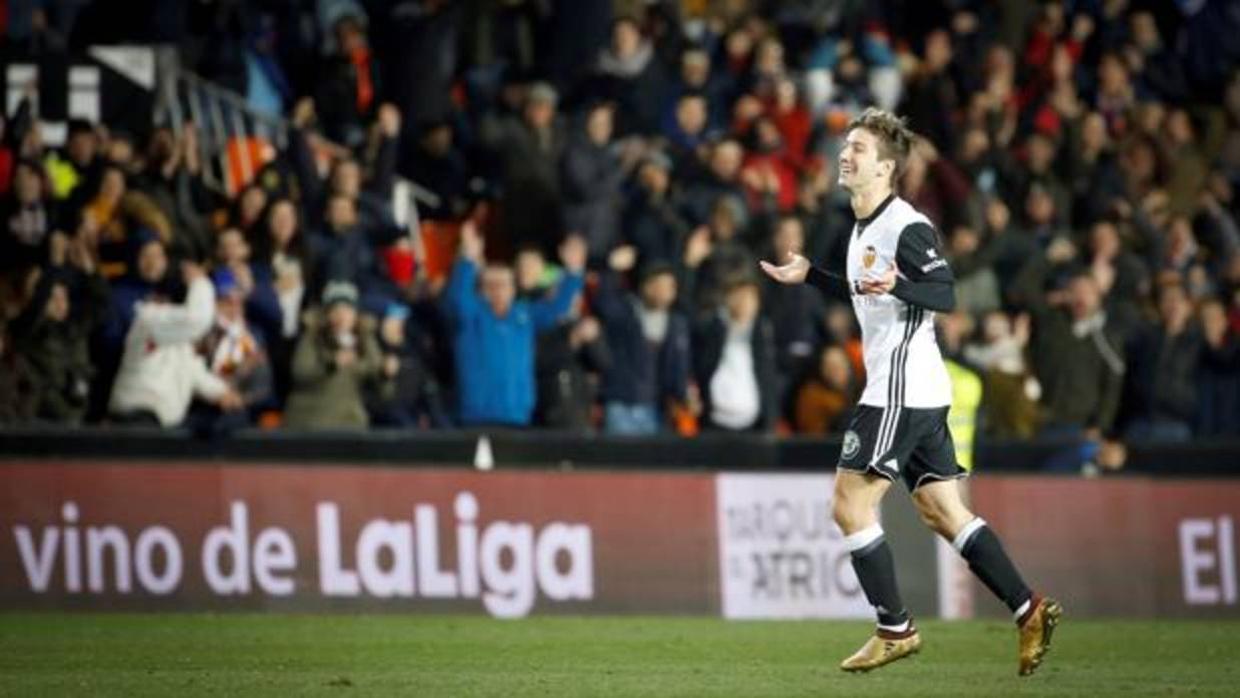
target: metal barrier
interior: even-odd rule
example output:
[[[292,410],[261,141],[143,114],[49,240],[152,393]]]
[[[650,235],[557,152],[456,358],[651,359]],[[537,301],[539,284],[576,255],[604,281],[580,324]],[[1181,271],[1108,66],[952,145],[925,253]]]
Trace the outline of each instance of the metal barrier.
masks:
[[[198,146],[204,182],[215,191],[233,195],[256,176],[268,159],[260,150],[265,145],[281,152],[287,148],[292,127],[290,120],[253,109],[241,95],[211,82],[181,67],[175,49],[157,49],[158,83],[154,118],[155,122],[168,124],[179,137],[187,121],[192,121],[198,128]],[[397,223],[410,228],[416,234],[418,223],[417,203],[438,206],[440,198],[433,192],[408,179],[397,177],[392,194],[392,213]],[[333,145],[343,151],[345,146]]]

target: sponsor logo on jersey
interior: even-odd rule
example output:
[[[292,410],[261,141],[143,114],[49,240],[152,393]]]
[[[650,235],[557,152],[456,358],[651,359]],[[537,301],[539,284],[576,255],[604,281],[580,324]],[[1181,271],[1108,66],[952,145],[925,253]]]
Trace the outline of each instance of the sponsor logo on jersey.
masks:
[[[935,259],[935,260],[920,267],[923,273],[928,273],[933,270],[939,268],[946,267],[948,263],[942,259]]]

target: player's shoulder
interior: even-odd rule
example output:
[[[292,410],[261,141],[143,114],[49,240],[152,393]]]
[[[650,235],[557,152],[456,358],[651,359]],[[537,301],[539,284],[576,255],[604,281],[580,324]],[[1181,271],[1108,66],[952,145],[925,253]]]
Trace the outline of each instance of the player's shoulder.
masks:
[[[910,226],[919,225],[925,225],[934,228],[932,221],[923,213],[917,209],[909,202],[901,197],[896,197],[891,204],[894,227],[901,231]]]

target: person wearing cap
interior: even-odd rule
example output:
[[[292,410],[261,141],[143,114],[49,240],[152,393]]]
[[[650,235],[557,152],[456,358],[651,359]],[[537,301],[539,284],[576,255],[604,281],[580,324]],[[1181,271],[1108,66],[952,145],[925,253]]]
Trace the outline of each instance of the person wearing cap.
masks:
[[[561,245],[560,253],[565,273],[549,298],[535,301],[516,298],[516,286],[512,268],[493,264],[484,268],[484,244],[480,234],[471,221],[462,228],[460,253],[443,296],[453,333],[460,423],[468,426],[483,425],[528,426],[531,422],[536,401],[534,352],[536,333],[551,327],[567,314],[582,287],[587,254],[585,242],[579,237],[570,237]]]
[[[241,405],[228,409],[208,403],[194,404],[187,422],[196,433],[210,436],[226,433],[245,426],[251,422],[252,412],[270,400],[273,393],[273,381],[271,367],[263,346],[249,326],[245,317],[245,303],[246,293],[233,269],[221,266],[210,275],[216,292],[215,322],[197,346],[211,372],[228,383],[241,397]]]
[[[242,403],[242,397],[222,379],[211,372],[194,345],[211,327],[214,318],[215,292],[201,266],[190,262],[182,262],[182,274],[189,289],[184,304],[174,304],[154,299],[137,302],[133,322],[126,335],[121,364],[112,389],[109,412],[114,422],[175,427],[184,421],[192,399],[196,395],[224,410],[238,409]]]
[[[346,281],[331,281],[325,287],[321,298],[323,310],[306,313],[304,327],[292,360],[292,389],[288,399],[284,416],[284,425],[296,429],[360,429],[370,425],[364,399],[367,390],[380,376],[382,358],[375,336],[373,319],[358,314],[359,295],[356,286]]]
[[[637,249],[637,262],[644,265],[656,261],[670,261],[677,258],[689,232],[688,222],[681,214],[679,193],[673,186],[673,163],[665,153],[656,150],[648,153],[637,171],[636,184],[629,195],[622,217],[622,228],[629,242]]]
[[[609,434],[648,435],[661,432],[673,407],[690,403],[688,388],[691,374],[690,330],[688,321],[676,307],[677,283],[674,266],[666,260],[657,260],[642,266],[637,293],[626,291],[620,286],[620,275],[634,268],[635,250],[631,247],[617,249],[609,258],[609,270],[601,276],[597,293],[591,302],[603,324],[612,360],[603,375],[604,428]]]
[[[505,238],[517,244],[530,241],[545,243],[558,239],[563,233],[563,204],[560,189],[559,166],[565,143],[565,130],[557,113],[558,95],[549,84],[537,82],[528,87],[519,118],[485,115],[480,125],[480,135],[483,145],[498,158],[500,165],[499,178],[503,194],[500,203],[502,225]]]

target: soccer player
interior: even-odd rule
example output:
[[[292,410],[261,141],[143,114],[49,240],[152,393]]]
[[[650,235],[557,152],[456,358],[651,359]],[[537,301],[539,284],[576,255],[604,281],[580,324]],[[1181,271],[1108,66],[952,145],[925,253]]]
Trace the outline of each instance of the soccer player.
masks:
[[[946,418],[951,400],[950,380],[935,340],[933,314],[954,309],[954,278],[930,220],[893,192],[914,137],[900,117],[871,107],[851,122],[839,160],[839,184],[849,192],[856,223],[850,236],[844,275],[812,265],[807,259],[792,252],[780,267],[763,260],[760,267],[775,280],[788,284],[808,282],[823,291],[850,299],[861,326],[867,382],[843,441],[835,482],[833,517],[845,535],[844,541],[867,600],[877,609],[877,631],[861,649],[840,664],[844,671],[868,671],[918,652],[922,640],[898,591],[892,554],[878,519],[877,506],[895,479],[903,480],[925,524],[949,541],[966,560],[971,570],[1012,612],[1019,631],[1019,675],[1030,675],[1041,663],[1063,610],[1057,602],[1031,592],[988,524],[965,507],[956,480],[968,474],[958,465]]]

